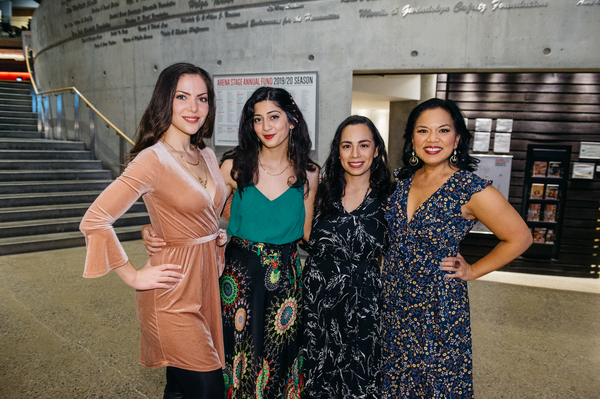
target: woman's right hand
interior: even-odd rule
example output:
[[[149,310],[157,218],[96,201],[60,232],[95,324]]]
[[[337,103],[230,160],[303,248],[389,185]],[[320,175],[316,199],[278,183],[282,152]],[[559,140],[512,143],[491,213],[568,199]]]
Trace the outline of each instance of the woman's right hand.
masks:
[[[173,264],[164,264],[152,267],[149,259],[143,268],[139,269],[131,286],[138,290],[145,290],[161,288],[164,289],[169,289],[181,281],[184,276],[180,271],[181,270],[181,266]]]
[[[157,236],[151,224],[147,224],[142,227],[142,237],[144,245],[146,248],[147,253],[151,256],[156,253],[162,251],[162,247],[166,245],[166,242],[161,238]]]
[[[149,258],[144,267],[138,270],[135,269],[132,264],[128,261],[124,266],[114,269],[117,274],[121,277],[126,284],[138,290],[163,289],[170,289],[181,281],[184,276],[181,272],[181,266],[173,264],[163,264],[156,266],[151,266],[151,261]]]

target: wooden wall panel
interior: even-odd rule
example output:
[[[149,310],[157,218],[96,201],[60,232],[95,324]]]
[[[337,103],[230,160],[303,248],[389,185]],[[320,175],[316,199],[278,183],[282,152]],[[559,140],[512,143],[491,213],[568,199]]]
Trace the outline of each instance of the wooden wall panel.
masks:
[[[600,142],[600,73],[452,73],[438,75],[437,94],[439,98],[446,98],[455,100],[469,121],[467,126],[473,133],[476,118],[490,118],[494,120],[492,127],[494,132],[496,119],[514,119],[511,139],[511,152],[513,159],[509,200],[520,213],[523,200],[523,189],[528,144],[571,146],[571,162],[579,161],[580,142],[585,141]],[[569,180],[562,223],[562,235],[558,259],[542,260],[521,257],[503,269],[510,271],[556,275],[598,278],[600,246],[600,172],[593,180]],[[467,260],[474,261],[489,252],[498,242],[497,237],[471,233],[461,245],[461,251]],[[600,165],[600,160],[580,160]],[[493,148],[493,134],[489,148]]]

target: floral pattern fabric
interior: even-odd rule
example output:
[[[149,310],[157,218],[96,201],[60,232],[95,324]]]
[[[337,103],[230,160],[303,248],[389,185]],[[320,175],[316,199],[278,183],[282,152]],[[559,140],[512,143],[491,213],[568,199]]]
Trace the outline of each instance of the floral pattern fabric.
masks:
[[[490,182],[464,170],[458,170],[439,189],[416,210],[409,223],[407,217],[407,200],[413,177],[399,181],[396,190],[389,199],[385,215],[390,228],[390,247],[387,253],[383,269],[383,344],[382,348],[383,366],[383,398],[471,398],[473,394],[470,316],[466,281],[446,277],[439,268],[442,258],[458,255],[460,243],[477,221],[463,218],[461,207],[469,201],[472,195],[484,189]]]
[[[336,204],[337,212],[330,218],[323,220],[316,214],[308,247],[309,256],[305,264],[303,296],[304,302],[304,335],[305,355],[304,362],[306,381],[303,398],[380,398],[380,340],[381,284],[379,264],[377,258],[381,255],[387,240],[387,228],[381,203],[374,194],[369,194],[357,209],[349,213],[345,211],[341,203]]]
[[[299,398],[303,384],[302,361],[298,339],[302,311],[301,304],[301,265],[296,244],[276,245],[252,242],[234,236],[226,249],[226,266],[220,281],[220,288],[226,361],[225,380],[227,398]]]

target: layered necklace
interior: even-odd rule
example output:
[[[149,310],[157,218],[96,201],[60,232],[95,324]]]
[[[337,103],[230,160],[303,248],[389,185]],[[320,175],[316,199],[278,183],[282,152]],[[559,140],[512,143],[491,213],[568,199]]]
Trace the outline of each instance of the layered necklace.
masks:
[[[171,150],[176,153],[180,156],[184,163],[191,172],[198,180],[203,187],[206,188],[208,179],[208,173],[204,166],[201,163],[201,159],[198,155],[196,163],[188,162],[185,157],[172,147],[165,139],[160,140]],[[199,164],[202,169],[206,177],[207,178],[203,179],[195,173],[191,166],[198,166]]]

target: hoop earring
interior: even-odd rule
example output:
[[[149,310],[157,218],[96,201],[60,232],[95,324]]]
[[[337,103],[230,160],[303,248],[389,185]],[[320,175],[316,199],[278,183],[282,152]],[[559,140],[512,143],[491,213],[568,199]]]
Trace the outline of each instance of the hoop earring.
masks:
[[[409,164],[414,167],[415,166],[417,166],[419,162],[419,158],[415,155],[414,149],[412,152],[412,155],[409,160]]]
[[[458,158],[456,149],[455,149],[452,156],[450,157],[449,161],[452,165],[456,165],[458,162]]]
[[[293,135],[292,137],[293,128],[290,128],[289,132],[289,136],[287,152],[287,156],[290,161],[292,159],[293,149]]]

